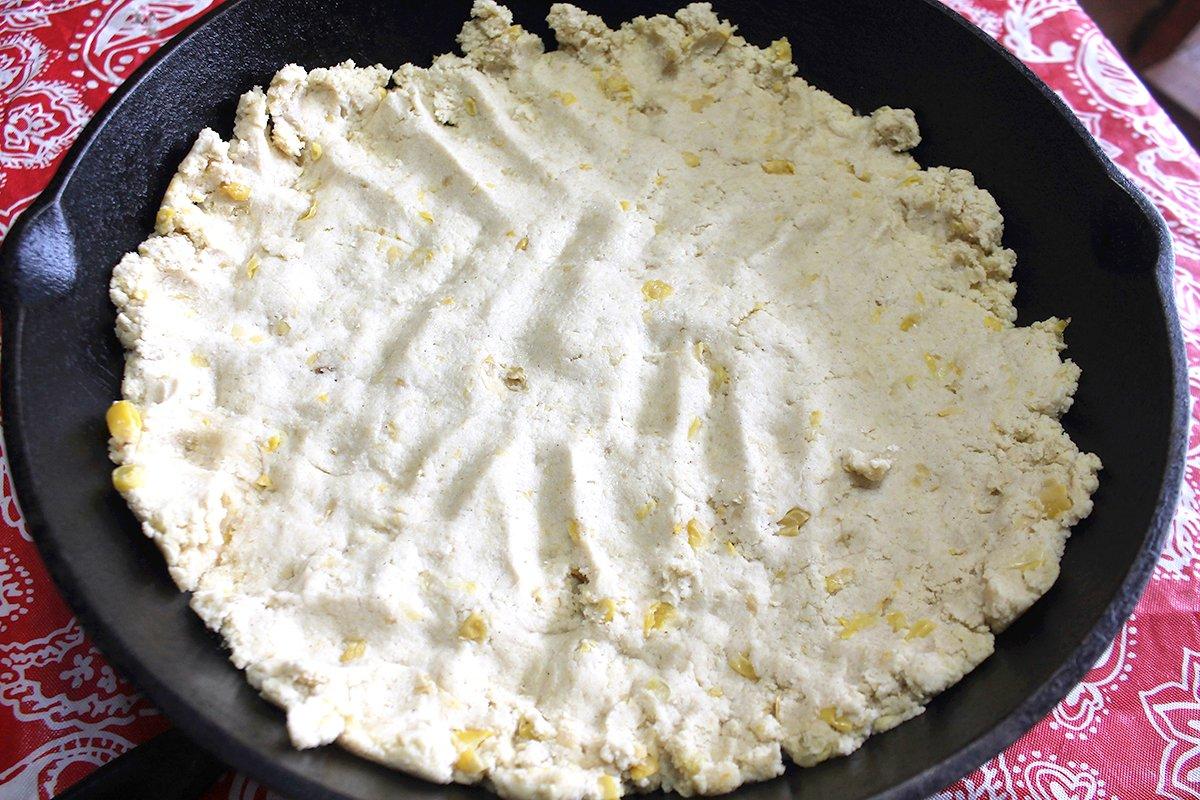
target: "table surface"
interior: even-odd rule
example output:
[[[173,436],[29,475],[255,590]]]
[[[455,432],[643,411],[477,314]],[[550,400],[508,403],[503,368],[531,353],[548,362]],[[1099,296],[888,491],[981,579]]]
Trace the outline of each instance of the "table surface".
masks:
[[[1200,800],[1200,543],[1200,426],[1192,425],[1185,487],[1169,541],[1138,609],[1088,675],[1051,714],[1005,752],[937,796],[941,800],[1029,798],[1033,800],[1133,800],[1153,797]],[[109,666],[82,631],[48,577],[23,522],[0,449],[0,800],[49,798],[120,753],[168,727],[164,718]],[[213,0],[0,0],[0,236],[35,198],[88,118],[137,65],[189,22],[218,3]],[[1104,149],[1160,208],[1174,235],[1177,258],[1175,286],[1190,367],[1200,366],[1200,159],[1075,0],[947,0],[948,4],[1010,49],[1061,95]],[[242,775],[229,774],[205,799],[260,800],[277,796]],[[1193,398],[1200,398],[1200,372],[1190,377]]]

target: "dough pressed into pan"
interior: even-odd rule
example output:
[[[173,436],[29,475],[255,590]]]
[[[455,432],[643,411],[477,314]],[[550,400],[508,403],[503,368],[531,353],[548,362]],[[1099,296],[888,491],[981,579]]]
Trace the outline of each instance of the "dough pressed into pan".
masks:
[[[478,0],[459,38],[465,56],[441,55],[431,66],[287,68],[242,97],[229,141],[205,129],[171,181],[152,236],[116,266],[111,287],[127,361],[123,400],[109,411],[115,483],[165,555],[170,573],[263,695],[283,707],[297,747],[337,741],[357,753],[436,781],[486,782],[506,797],[604,800],[661,786],[685,794],[718,792],[856,749],[867,736],[907,720],[992,652],[993,636],[1052,585],[1070,526],[1090,512],[1099,459],[1080,452],[1061,428],[1080,370],[1062,358],[1064,321],[1014,326],[1013,253],[1002,246],[1000,209],[964,170],[920,166],[906,153],[920,141],[912,112],[885,107],[863,116],[796,77],[787,40],[750,45],[704,3],[612,28],[574,6],[553,6],[554,52],[490,0]]]

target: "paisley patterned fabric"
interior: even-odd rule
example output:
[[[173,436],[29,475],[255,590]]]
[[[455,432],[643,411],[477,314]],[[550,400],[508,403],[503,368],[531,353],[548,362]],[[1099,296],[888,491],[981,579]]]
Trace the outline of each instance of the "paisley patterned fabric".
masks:
[[[939,800],[1128,800],[1155,797],[1200,800],[1200,474],[1200,426],[1192,426],[1186,482],[1170,540],[1138,609],[1084,680],[1046,718],[1007,751],[935,797]],[[169,724],[116,673],[87,639],[56,592],[24,527],[5,463],[0,457],[0,800],[50,798],[92,770],[164,729]],[[35,198],[88,118],[141,61],[188,23],[217,3],[212,0],[0,0],[0,236]],[[1190,365],[1200,367],[1200,159],[1107,40],[1073,0],[946,0],[955,10],[1001,42],[1057,90],[1107,152],[1160,207],[1174,235],[1177,255],[1176,288]],[[229,774],[205,800],[266,800],[277,796],[242,775]],[[1200,369],[1191,372],[1192,397],[1200,399]]]

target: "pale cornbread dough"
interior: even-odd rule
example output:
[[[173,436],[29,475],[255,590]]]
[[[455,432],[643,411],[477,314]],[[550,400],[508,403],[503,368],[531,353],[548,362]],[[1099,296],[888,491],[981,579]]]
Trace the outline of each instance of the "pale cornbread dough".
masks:
[[[491,0],[478,0],[459,38],[466,56],[441,55],[430,68],[284,67],[269,87],[242,96],[231,141],[205,129],[171,183],[151,237],[116,267],[111,290],[127,355],[125,425],[111,441],[120,487],[195,608],[264,695],[284,708],[297,747],[332,743],[435,781],[486,782],[506,797],[607,798],[660,786],[685,794],[718,792],[781,773],[786,755],[803,766],[856,749],[869,734],[900,724],[989,654],[997,632],[1052,585],[1070,526],[1090,512],[1099,459],[1078,450],[1061,428],[1080,370],[1061,358],[1063,322],[1014,327],[1013,253],[1001,245],[1002,215],[964,170],[919,167],[905,151],[920,141],[912,112],[886,107],[864,117],[795,76],[787,41],[751,46],[704,4],[611,28],[567,4],[550,11],[559,49],[549,53]]]

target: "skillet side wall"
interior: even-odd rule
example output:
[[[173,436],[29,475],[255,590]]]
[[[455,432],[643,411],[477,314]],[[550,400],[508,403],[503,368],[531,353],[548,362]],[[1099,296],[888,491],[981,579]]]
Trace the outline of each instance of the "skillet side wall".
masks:
[[[1054,315],[1073,318],[1067,352],[1085,372],[1067,428],[1081,447],[1099,453],[1106,464],[1093,516],[1076,528],[1056,588],[998,640],[998,652],[919,718],[869,741],[859,754],[741,791],[745,797],[916,797],[947,783],[1018,736],[1085,671],[1137,595],[1126,583],[1133,564],[1136,580],[1154,561],[1178,482],[1184,390],[1178,334],[1163,306],[1154,270],[1170,263],[1169,245],[1160,221],[1111,178],[1093,143],[986,41],[926,1],[880,4],[863,0],[815,0],[795,5],[749,0],[715,4],[756,45],[787,34],[802,76],[865,113],[882,104],[915,109],[926,142],[915,153],[922,164],[966,168],[996,197],[1007,220],[1005,243],[1017,251],[1021,324]],[[62,191],[57,204],[40,201],[15,228],[5,248],[3,393],[14,472],[29,522],[56,578],[107,654],[188,732],[246,770],[296,797],[479,797],[477,790],[427,785],[330,748],[298,754],[288,746],[280,713],[256,697],[168,579],[161,558],[109,486],[102,411],[118,394],[122,364],[106,290],[112,265],[147,234],[168,178],[204,124],[228,136],[237,95],[292,59],[310,68],[343,61],[423,64],[449,48],[469,8],[467,1],[438,5],[434,14],[414,4],[245,0],[228,6],[129,82],[83,137],[46,197]],[[674,10],[680,3],[588,2],[612,24],[638,14]],[[545,4],[510,3],[520,23],[546,36]]]

